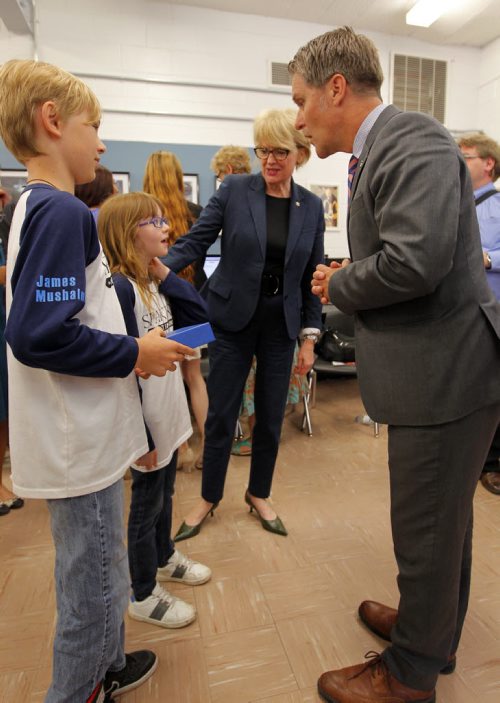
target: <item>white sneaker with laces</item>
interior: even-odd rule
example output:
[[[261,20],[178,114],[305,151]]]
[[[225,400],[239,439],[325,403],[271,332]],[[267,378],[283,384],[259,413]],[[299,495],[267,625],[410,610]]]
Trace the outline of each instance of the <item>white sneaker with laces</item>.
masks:
[[[211,577],[212,573],[210,568],[187,557],[176,549],[165,566],[157,569],[157,581],[170,581],[183,583],[187,585],[199,585],[208,581]]]
[[[196,611],[193,606],[173,596],[157,584],[151,595],[147,598],[141,601],[134,600],[133,598],[129,604],[128,611],[129,616],[133,619],[157,625],[162,627],[175,629],[183,627],[191,623],[196,617]]]

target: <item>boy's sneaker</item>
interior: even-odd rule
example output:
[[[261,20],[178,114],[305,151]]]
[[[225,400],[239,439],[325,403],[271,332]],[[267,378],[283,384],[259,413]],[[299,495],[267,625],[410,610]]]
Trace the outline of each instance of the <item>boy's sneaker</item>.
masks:
[[[106,702],[111,701],[123,694],[136,688],[146,681],[155,671],[158,663],[158,659],[154,652],[147,650],[139,650],[126,655],[126,665],[122,670],[114,672],[110,670],[105,677],[103,687]]]
[[[187,585],[198,585],[207,582],[211,577],[212,573],[210,568],[202,564],[192,560],[182,554],[179,550],[175,550],[173,554],[165,566],[157,569],[157,581],[170,581],[183,583]]]
[[[132,598],[128,608],[128,613],[131,618],[141,621],[146,622],[167,628],[181,628],[191,623],[196,617],[196,611],[193,606],[175,597],[170,594],[157,584],[151,595],[142,601],[138,601]]]

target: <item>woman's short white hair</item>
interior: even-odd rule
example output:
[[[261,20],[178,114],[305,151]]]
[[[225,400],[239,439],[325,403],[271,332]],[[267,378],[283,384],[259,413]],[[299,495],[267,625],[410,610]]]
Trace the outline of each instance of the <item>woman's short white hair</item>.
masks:
[[[304,165],[309,160],[311,152],[310,140],[306,138],[303,133],[295,128],[296,112],[293,108],[287,109],[271,109],[263,111],[255,118],[253,130],[254,134],[254,142],[256,146],[268,145],[272,147],[288,149],[292,151],[298,150],[297,167]]]

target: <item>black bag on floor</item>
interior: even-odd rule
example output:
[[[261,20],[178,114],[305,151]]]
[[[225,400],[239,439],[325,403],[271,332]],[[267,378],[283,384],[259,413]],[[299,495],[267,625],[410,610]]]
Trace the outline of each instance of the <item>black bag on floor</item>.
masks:
[[[340,332],[334,328],[328,328],[322,334],[315,348],[315,352],[324,360],[330,362],[334,361],[344,363],[355,361],[355,338]]]

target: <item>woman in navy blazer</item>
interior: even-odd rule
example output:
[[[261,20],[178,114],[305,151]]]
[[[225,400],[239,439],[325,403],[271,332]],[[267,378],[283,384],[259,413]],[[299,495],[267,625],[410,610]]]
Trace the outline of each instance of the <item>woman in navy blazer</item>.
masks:
[[[286,535],[285,527],[268,502],[281,431],[296,339],[302,340],[297,371],[306,374],[312,366],[314,342],[321,325],[321,305],[310,289],[310,280],[317,264],[323,261],[324,214],[320,199],[294,182],[292,176],[294,169],[306,163],[310,155],[310,143],[294,126],[295,110],[269,110],[257,117],[254,124],[255,153],[261,161],[261,174],[227,176],[188,234],[178,239],[164,260],[175,273],[206,252],[222,230],[220,263],[208,282],[207,300],[210,320],[216,339],[209,347],[210,369],[208,381],[209,409],[205,431],[205,446],[203,460],[202,499],[186,518],[175,537],[177,541],[197,535],[204,520],[215,508],[222,497],[228,462],[244,385],[254,354],[257,358],[255,397],[255,423],[250,475],[245,501],[256,512],[266,530]]]

